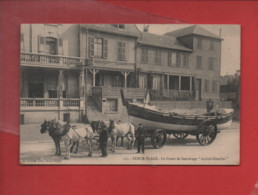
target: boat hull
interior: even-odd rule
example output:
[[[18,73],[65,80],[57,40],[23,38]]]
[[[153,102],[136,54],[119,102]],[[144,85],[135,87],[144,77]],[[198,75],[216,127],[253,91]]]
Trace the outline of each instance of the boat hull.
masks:
[[[142,124],[146,129],[163,129],[179,131],[183,131],[196,130],[197,128],[197,126],[191,125],[181,125],[169,123],[165,123],[153,121],[140,118],[132,116],[129,116],[129,118],[130,122],[137,126],[138,124]]]
[[[230,126],[232,122],[232,113],[227,114],[219,116],[188,116],[176,115],[172,115],[168,113],[163,113],[158,111],[146,109],[147,108],[136,106],[137,105],[128,104],[127,109],[129,117],[130,123],[131,121],[134,125],[138,126],[139,123],[143,124],[144,127],[148,129],[162,129],[174,131],[193,131],[197,130],[198,127],[201,122],[205,120],[212,120],[217,126],[218,130],[221,130],[226,128]]]

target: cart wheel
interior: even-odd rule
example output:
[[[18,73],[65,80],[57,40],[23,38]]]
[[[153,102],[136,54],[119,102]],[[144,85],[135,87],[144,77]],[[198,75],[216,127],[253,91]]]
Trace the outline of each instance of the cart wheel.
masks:
[[[167,136],[165,132],[166,131],[160,130],[162,129],[157,129],[153,134],[151,140],[153,147],[157,149],[163,147],[164,143],[165,144]]]
[[[178,139],[184,139],[190,134],[186,133],[173,133],[174,137],[176,137]]]
[[[215,123],[211,121],[204,121],[199,125],[197,133],[196,138],[200,145],[208,145],[212,143],[215,139],[217,134],[217,127]]]

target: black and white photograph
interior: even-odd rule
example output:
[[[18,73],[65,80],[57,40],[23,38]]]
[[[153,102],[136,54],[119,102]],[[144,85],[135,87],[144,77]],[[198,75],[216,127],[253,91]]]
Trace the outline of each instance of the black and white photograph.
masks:
[[[240,165],[240,73],[241,29],[240,25],[200,24],[21,24],[20,31],[20,164],[25,165],[181,165]]]

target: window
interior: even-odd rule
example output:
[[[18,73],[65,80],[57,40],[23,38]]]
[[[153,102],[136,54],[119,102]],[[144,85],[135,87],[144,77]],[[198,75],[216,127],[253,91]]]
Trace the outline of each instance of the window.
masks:
[[[178,54],[175,52],[170,52],[169,55],[169,66],[179,66],[178,61]]]
[[[210,40],[210,50],[214,50],[214,40]]]
[[[113,24],[114,27],[121,29],[125,29],[125,25],[123,24]]]
[[[63,90],[62,95],[63,98],[67,98],[67,94],[66,90]]]
[[[118,110],[118,103],[117,99],[107,99],[106,104],[106,111],[117,112]]]
[[[210,83],[209,80],[206,79],[204,85],[205,83],[204,90],[206,93],[210,92],[210,85],[209,87]]]
[[[198,49],[202,49],[202,39],[201,38],[197,38],[197,47]]]
[[[24,34],[20,34],[20,51],[24,52],[25,48],[24,47]]]
[[[182,76],[181,79],[181,90],[190,90],[190,77],[186,77]]]
[[[118,60],[121,61],[125,61],[125,51],[126,53],[125,47],[125,45],[126,47],[125,42],[123,42],[119,41],[118,44]]]
[[[202,56],[197,56],[197,68],[200,69],[202,68]]]
[[[43,53],[51,55],[64,55],[64,52],[66,52],[65,55],[67,55],[67,48],[63,49],[64,43],[65,41],[61,40],[63,39],[57,39],[53,37],[48,37],[38,36],[38,53]],[[68,46],[67,44],[66,46]]]
[[[107,58],[108,52],[108,41],[105,39],[99,38],[89,37],[89,57],[103,58]]]
[[[153,75],[153,80],[152,89],[155,90],[159,90],[161,87],[161,76],[159,75]]]
[[[213,80],[212,83],[212,93],[217,93],[217,80]]]
[[[178,90],[179,88],[179,76],[169,76],[169,89],[174,90]]]
[[[182,66],[184,67],[188,67],[189,62],[187,61],[189,61],[188,56],[187,54],[180,54],[181,59],[180,60]]]
[[[94,57],[101,58],[102,58],[102,45],[103,44],[102,40],[103,42],[102,38],[95,38],[94,41]]]
[[[49,98],[57,98],[57,90],[48,90]]]
[[[140,73],[139,76],[139,88],[147,88],[147,75],[145,74]]]
[[[148,63],[148,49],[146,48],[142,48],[141,51],[141,63],[146,64]]]
[[[161,63],[161,51],[159,50],[155,50],[155,57],[154,62],[155,64],[160,65]]]
[[[55,55],[57,55],[57,39],[50,37],[45,37],[45,44],[46,54]]]
[[[211,57],[209,57],[209,70],[214,70],[215,62],[215,58]]]

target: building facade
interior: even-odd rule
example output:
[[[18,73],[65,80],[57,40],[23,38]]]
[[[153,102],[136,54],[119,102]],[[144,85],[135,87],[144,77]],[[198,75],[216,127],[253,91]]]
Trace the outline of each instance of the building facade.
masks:
[[[203,101],[210,99],[219,100],[220,59],[221,51],[221,38],[198,26],[192,26],[181,30],[170,32],[164,35],[157,35],[146,32],[140,32],[135,25],[121,24],[24,24],[21,27],[20,52],[21,69],[20,84],[20,107],[21,123],[32,123],[54,118],[72,122],[83,121],[86,117],[92,120],[97,118],[116,119],[124,111],[120,96],[120,89],[124,88],[126,98],[132,102],[143,102],[146,90],[151,89],[151,99],[162,101]]]

